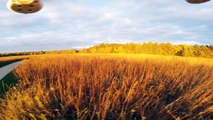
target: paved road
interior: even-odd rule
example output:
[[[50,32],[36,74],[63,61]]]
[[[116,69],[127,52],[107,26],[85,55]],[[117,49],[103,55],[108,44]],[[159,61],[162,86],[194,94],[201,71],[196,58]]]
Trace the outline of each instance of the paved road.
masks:
[[[17,67],[23,62],[21,61],[17,61],[19,62],[15,62],[13,63],[8,65],[1,68],[0,69],[0,82],[2,78],[3,78],[9,73]]]

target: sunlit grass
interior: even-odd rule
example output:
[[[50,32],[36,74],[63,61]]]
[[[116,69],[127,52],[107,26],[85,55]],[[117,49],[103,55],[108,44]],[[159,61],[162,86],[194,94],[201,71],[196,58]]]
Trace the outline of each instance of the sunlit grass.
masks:
[[[164,120],[171,119],[211,119],[213,112],[213,93],[213,64],[212,59],[200,58],[186,58],[170,56],[142,55],[108,54],[78,54],[74,55],[43,55],[31,57],[30,61],[26,61],[15,70],[21,82],[10,91],[0,103],[0,119],[4,120],[9,119],[106,119],[110,120],[115,119],[149,119],[147,120],[160,119]]]
[[[0,57],[0,62],[13,60],[20,59],[26,59],[30,57],[28,56],[12,56],[8,57]]]

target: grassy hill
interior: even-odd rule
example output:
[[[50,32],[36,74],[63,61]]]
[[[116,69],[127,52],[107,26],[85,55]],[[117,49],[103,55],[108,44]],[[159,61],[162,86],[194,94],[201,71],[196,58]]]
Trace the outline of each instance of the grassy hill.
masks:
[[[193,45],[173,45],[169,43],[159,43],[161,44],[156,43],[148,42],[150,43],[136,44],[138,43],[120,44],[103,44],[97,45],[87,49],[83,49],[79,52],[84,53],[125,53],[144,54],[150,54],[167,55],[171,55],[189,57],[205,57],[212,58],[213,56],[213,45],[206,46],[202,45],[203,46]]]

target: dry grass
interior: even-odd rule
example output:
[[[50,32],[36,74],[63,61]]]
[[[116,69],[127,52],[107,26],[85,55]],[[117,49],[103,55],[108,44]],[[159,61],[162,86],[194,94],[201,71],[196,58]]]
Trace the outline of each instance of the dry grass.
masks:
[[[28,56],[12,56],[10,57],[0,57],[0,62],[8,61],[13,60],[22,59],[26,59],[30,57]]]
[[[164,120],[173,119],[213,119],[213,66],[212,59],[204,59],[209,62],[207,63],[202,59],[171,57],[154,56],[128,55],[94,55],[82,54],[69,56],[61,55],[47,55],[32,57],[31,60],[26,62],[15,70],[20,79],[20,84],[13,88],[0,103],[0,119],[4,120],[17,119],[105,119],[109,120],[118,119],[127,120],[142,119],[149,119],[147,120],[160,119]]]

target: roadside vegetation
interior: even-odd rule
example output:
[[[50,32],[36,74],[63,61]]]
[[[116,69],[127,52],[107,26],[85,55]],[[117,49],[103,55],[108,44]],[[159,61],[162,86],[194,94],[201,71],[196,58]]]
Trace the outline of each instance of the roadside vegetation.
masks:
[[[12,71],[2,79],[0,81],[0,98],[4,98],[4,96],[7,92],[8,90],[15,86],[18,82],[18,80],[15,72],[13,71]]]
[[[69,119],[73,120],[78,119],[101,119],[112,120],[116,119],[129,120],[153,120],[157,119],[168,120],[177,119],[175,120],[200,119],[213,119],[213,62],[212,58],[192,58],[168,56],[127,54],[75,54],[73,55],[43,55],[31,57],[30,61],[26,61],[15,70],[19,83],[8,92],[0,102],[0,119],[3,120],[17,119],[15,120],[30,119]]]
[[[0,80],[0,97],[2,97],[9,89],[10,88],[14,86],[14,85],[18,83],[17,79],[16,78],[15,72],[13,71],[11,72],[3,78],[1,79]],[[29,59],[29,56],[15,56],[11,57],[0,57],[0,68],[10,64],[16,62],[24,60]]]
[[[7,59],[1,60],[0,58],[0,68],[12,63],[17,62],[23,60],[23,58],[14,58],[16,59],[13,58],[11,59],[9,59],[5,60]]]

